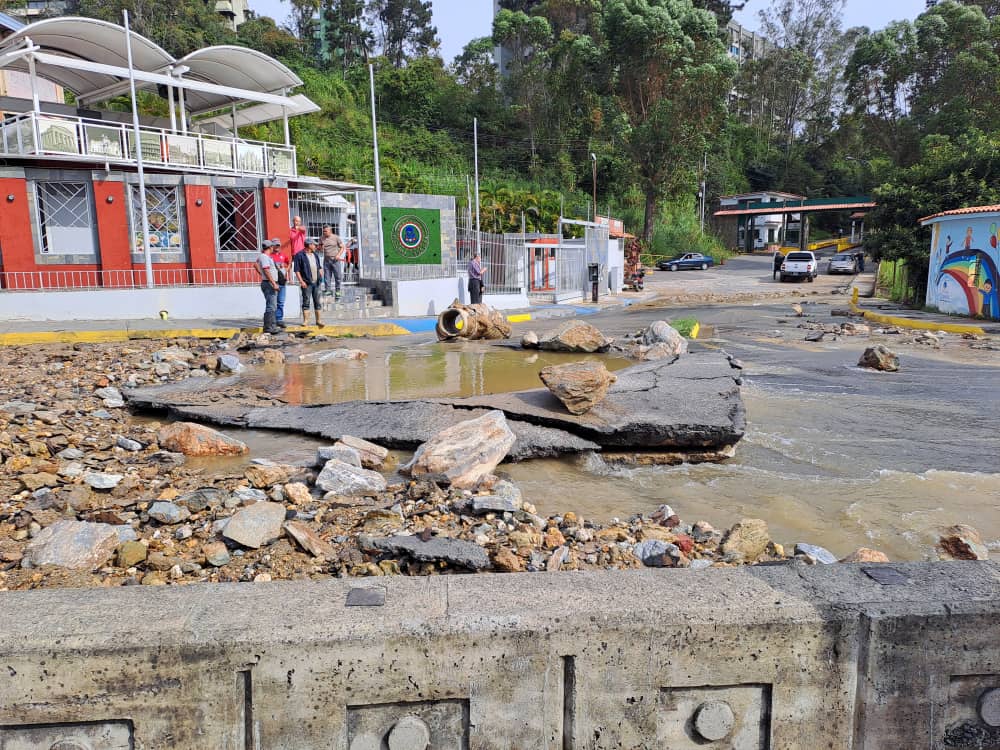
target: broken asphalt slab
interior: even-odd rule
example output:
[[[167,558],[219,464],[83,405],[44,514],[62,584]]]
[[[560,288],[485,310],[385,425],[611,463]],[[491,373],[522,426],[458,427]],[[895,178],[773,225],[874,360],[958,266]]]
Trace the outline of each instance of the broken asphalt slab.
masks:
[[[517,440],[507,459],[515,461],[596,450],[673,451],[721,450],[737,444],[745,432],[745,411],[739,390],[740,372],[723,352],[698,352],[673,359],[638,364],[617,372],[618,380],[610,389],[606,399],[586,415],[572,416],[547,389],[475,397],[384,402],[356,401],[327,405],[259,407],[231,392],[222,400],[205,381],[126,391],[125,395],[132,409],[166,410],[173,417],[238,427],[293,431],[335,440],[346,433],[390,448],[413,449],[447,427],[497,409],[504,412]],[[226,379],[223,387],[234,390],[232,380]]]

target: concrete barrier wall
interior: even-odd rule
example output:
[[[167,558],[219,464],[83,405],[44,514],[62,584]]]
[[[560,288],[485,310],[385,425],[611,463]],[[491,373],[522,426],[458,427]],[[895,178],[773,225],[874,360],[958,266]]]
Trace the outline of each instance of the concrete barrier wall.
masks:
[[[262,317],[265,300],[258,286],[242,287],[166,287],[150,289],[83,291],[17,292],[3,291],[0,295],[0,321],[132,320],[158,317],[161,310],[166,310],[170,318],[183,319],[194,317],[232,319]],[[301,316],[301,297],[296,288],[289,286],[285,304],[285,318]]]
[[[71,590],[0,594],[0,749],[30,748],[219,748],[509,750],[588,748],[751,750],[996,748],[1000,742],[994,689],[1000,686],[1000,568],[990,562],[877,566],[869,576],[860,566],[780,566],[723,570],[493,575],[98,590]]]

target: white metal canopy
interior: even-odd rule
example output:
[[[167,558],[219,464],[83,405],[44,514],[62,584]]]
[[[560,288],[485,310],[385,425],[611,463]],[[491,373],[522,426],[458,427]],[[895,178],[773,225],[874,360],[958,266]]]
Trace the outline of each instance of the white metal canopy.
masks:
[[[225,130],[230,130],[234,127],[242,127],[280,120],[285,116],[291,117],[318,112],[321,108],[304,95],[299,94],[288,97],[286,106],[262,103],[236,110],[235,122],[231,113],[220,114],[196,120],[197,126],[215,125]]]
[[[187,110],[192,113],[206,112],[241,103],[265,104],[287,109],[289,115],[308,108],[299,98],[294,104],[287,95],[290,90],[302,84],[301,79],[280,62],[255,50],[227,45],[204,48],[177,60],[149,39],[132,32],[134,76],[138,86],[146,89],[161,86],[183,90]],[[129,74],[126,49],[126,31],[122,26],[95,19],[74,17],[60,17],[35,22],[24,27],[4,40],[0,48],[0,66],[33,73],[73,92],[81,105],[90,105],[127,92]]]

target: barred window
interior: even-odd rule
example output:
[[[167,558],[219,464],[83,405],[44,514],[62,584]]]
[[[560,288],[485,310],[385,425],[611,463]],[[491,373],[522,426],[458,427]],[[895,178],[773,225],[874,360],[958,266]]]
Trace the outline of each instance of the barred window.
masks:
[[[36,182],[36,204],[42,255],[70,255],[97,256],[94,215],[88,183],[54,182]]]
[[[183,227],[181,220],[179,189],[173,186],[145,186],[148,225],[145,234],[138,229],[142,223],[139,185],[130,185],[129,189],[131,225],[132,229],[133,253],[144,254],[144,241],[148,238],[150,254],[163,253],[179,254],[184,252]]]
[[[256,189],[223,188],[215,188],[216,227],[220,253],[255,253],[259,251],[261,242],[258,200],[258,195]]]

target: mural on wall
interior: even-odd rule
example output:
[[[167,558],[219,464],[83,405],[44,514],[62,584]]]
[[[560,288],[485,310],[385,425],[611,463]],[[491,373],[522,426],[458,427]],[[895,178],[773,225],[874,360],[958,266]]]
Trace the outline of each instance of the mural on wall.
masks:
[[[942,221],[933,226],[930,271],[928,279],[927,305],[946,313],[994,319],[1000,319],[1000,300],[997,287],[1000,282],[998,271],[998,246],[1000,242],[1000,228],[994,220],[962,218]]]
[[[441,211],[436,209],[382,208],[382,214],[384,249],[384,261],[386,265],[440,265],[442,261],[441,246]]]

